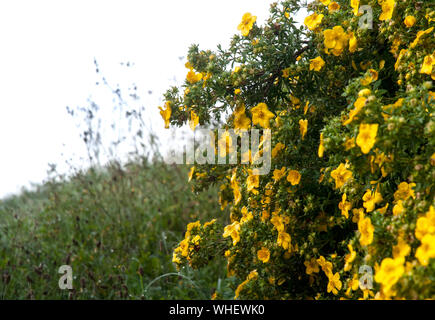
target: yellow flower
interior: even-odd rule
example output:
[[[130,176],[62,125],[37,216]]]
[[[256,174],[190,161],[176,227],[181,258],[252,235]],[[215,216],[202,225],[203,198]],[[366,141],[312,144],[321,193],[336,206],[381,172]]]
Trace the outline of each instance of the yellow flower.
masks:
[[[267,263],[269,261],[270,257],[270,252],[267,248],[263,247],[262,248],[262,249],[257,252],[257,255],[258,259],[264,263]]]
[[[393,215],[395,216],[399,215],[404,211],[403,202],[404,201],[400,200],[396,202],[398,203],[393,207]]]
[[[238,130],[247,130],[249,129],[251,124],[251,120],[246,116],[245,111],[245,106],[242,104],[240,108],[236,109],[236,111],[234,113],[234,127],[237,133]]]
[[[377,204],[383,201],[383,198],[381,194],[376,189],[373,193],[370,189],[366,191],[367,192],[363,195],[362,200],[364,201],[363,205],[366,209],[367,212],[372,212],[375,208],[376,204]]]
[[[383,21],[390,20],[392,17],[394,9],[395,4],[395,0],[378,0],[382,7],[382,12],[379,18],[379,20]]]
[[[384,290],[388,291],[400,278],[404,273],[405,270],[403,265],[405,260],[401,258],[398,259],[386,258],[381,262],[381,264],[375,275],[375,281],[382,284]]]
[[[362,152],[366,154],[371,150],[375,143],[379,124],[360,124],[359,129],[359,133],[356,140],[356,144],[360,147]]]
[[[254,125],[258,124],[262,127],[265,128],[269,128],[270,126],[269,122],[271,118],[273,118],[276,116],[271,112],[269,111],[268,106],[264,103],[259,103],[257,106],[251,109],[252,117],[252,121]]]
[[[421,239],[421,244],[417,250],[415,255],[416,257],[419,261],[421,265],[426,266],[428,265],[429,261],[429,259],[434,258],[435,258],[435,235],[427,234]]]
[[[296,170],[290,170],[287,177],[287,181],[291,183],[292,186],[299,184],[301,177],[300,173]]]
[[[323,5],[328,6],[328,4],[329,4],[331,0],[320,0],[320,1]]]
[[[319,56],[313,59],[310,59],[310,65],[309,70],[320,71],[325,64],[325,61],[323,60],[321,56]]]
[[[308,16],[304,19],[304,23],[308,28],[308,29],[312,31],[316,29],[321,23],[324,16],[325,15],[321,14],[313,13],[312,15]]]
[[[332,263],[328,261],[322,256],[320,256],[316,261],[322,269],[322,270],[328,277],[332,275]]]
[[[347,138],[344,144],[345,150],[347,151],[353,148],[354,146],[355,148],[355,139],[352,137],[348,138]]]
[[[356,256],[356,251],[353,250],[353,246],[350,244],[348,244],[348,248],[350,253],[345,255],[345,262],[344,271],[350,271],[352,265],[351,265],[354,260],[355,260]]]
[[[373,69],[369,69],[368,71],[368,75],[367,75],[362,79],[361,80],[361,84],[365,86],[369,85],[372,82],[377,80],[378,78],[378,73],[377,71]]]
[[[284,231],[285,226],[282,217],[278,215],[274,215],[270,220],[270,221],[274,227],[278,230],[276,231],[280,232]]]
[[[359,221],[358,222],[358,229],[360,233],[360,237],[359,241],[362,246],[366,246],[372,243],[373,239],[373,236],[374,228],[369,217],[360,217]]]
[[[218,141],[218,145],[219,155],[220,157],[224,157],[228,154],[232,152],[234,148],[233,146],[233,142],[231,136],[231,134],[226,130],[221,136],[219,140]]]
[[[160,114],[162,117],[165,123],[165,128],[168,129],[169,127],[170,119],[172,111],[171,107],[170,106],[170,102],[166,102],[165,105],[165,109],[161,108],[163,107],[158,107],[160,110]]]
[[[188,73],[186,77],[187,81],[192,84],[196,83],[202,79],[203,75],[200,73],[196,74],[193,70],[192,68]]]
[[[321,133],[320,136],[320,143],[318,149],[318,157],[321,158],[323,157],[324,153],[324,148],[323,133]]]
[[[232,225],[227,225],[224,229],[223,237],[226,238],[230,236],[232,238],[233,242],[233,246],[237,244],[240,240],[239,229],[240,231],[240,223],[236,221],[231,224]]]
[[[279,152],[285,148],[285,145],[279,142],[278,142],[272,150],[272,158],[275,158]]]
[[[331,2],[328,6],[328,11],[332,13],[339,10],[340,9],[340,5],[336,2],[335,1]]]
[[[192,131],[194,131],[196,127],[199,123],[199,117],[192,109],[191,111],[190,119],[189,121],[189,125]]]
[[[345,216],[347,219],[349,216],[348,212],[352,207],[352,206],[350,202],[346,201],[347,197],[346,193],[344,193],[342,197],[342,201],[339,204],[339,209],[341,210],[341,214]]]
[[[360,0],[353,0],[349,1],[351,2],[350,6],[354,9],[353,12],[354,15],[357,16],[359,11],[359,8]]]
[[[411,189],[417,185],[414,183],[412,183],[408,184],[407,182],[403,182],[398,185],[398,189],[397,190],[394,194],[394,198],[396,201],[401,200],[406,200],[411,197],[414,199],[415,199],[415,193],[413,189]]]
[[[343,125],[347,125],[352,122],[365,105],[367,100],[367,98],[363,97],[358,97],[354,104],[355,108],[350,111],[349,113],[349,117],[347,120],[343,121]]]
[[[420,73],[425,74],[432,75],[433,65],[435,65],[435,54],[432,55],[428,55],[424,57],[424,61],[422,66],[420,70]]]
[[[252,16],[251,13],[245,13],[242,18],[242,22],[238,25],[238,30],[241,31],[242,35],[246,37],[247,36],[248,36],[257,18],[256,16]]]
[[[342,286],[342,282],[340,280],[340,276],[338,272],[333,275],[332,274],[328,277],[329,281],[327,287],[327,291],[328,293],[332,292],[335,295],[337,295],[339,290],[341,290]]]
[[[335,56],[339,56],[343,51],[345,46],[346,46],[348,40],[348,36],[344,31],[344,29],[340,26],[336,26],[332,28],[334,29],[328,29],[323,32],[324,38],[324,44],[327,49],[331,49],[334,51],[332,51]]]
[[[299,120],[300,132],[302,136],[302,140],[304,140],[304,138],[307,132],[308,122],[309,121],[305,119],[301,119]]]
[[[252,174],[252,170],[250,170],[250,173],[247,179],[247,190],[248,192],[252,192],[257,195],[258,191],[254,188],[258,188],[259,186],[259,175]]]
[[[291,241],[291,237],[288,233],[284,232],[279,232],[278,234],[277,243],[278,245],[283,247],[283,249],[287,250],[290,246]]]
[[[279,171],[279,169],[275,169],[273,173],[273,178],[275,182],[279,181],[285,174],[286,170],[286,167],[282,167]]]
[[[404,258],[405,257],[410,253],[411,249],[411,247],[401,238],[399,238],[398,241],[397,246],[396,244],[393,248],[393,255],[394,259]]]
[[[241,89],[238,88],[234,90],[234,94],[237,95],[241,93]]]
[[[311,258],[311,260],[309,261],[305,261],[304,264],[306,267],[306,274],[311,275],[309,274],[315,273],[319,273],[319,266],[315,258]]]
[[[352,54],[353,53],[357,50],[357,39],[354,33],[352,32],[350,32],[349,35],[349,50]]]
[[[408,28],[413,26],[415,24],[416,20],[416,18],[415,17],[410,15],[411,16],[408,16],[404,19],[404,23]]]
[[[348,171],[345,164],[341,163],[336,169],[331,172],[331,176],[335,181],[335,188],[338,189],[342,187],[352,176],[352,173],[349,169]]]

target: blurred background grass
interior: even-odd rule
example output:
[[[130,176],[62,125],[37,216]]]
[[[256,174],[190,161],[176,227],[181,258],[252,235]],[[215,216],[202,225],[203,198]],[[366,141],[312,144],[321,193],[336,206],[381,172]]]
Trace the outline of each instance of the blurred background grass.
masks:
[[[81,136],[86,146],[89,159],[85,169],[71,168],[69,174],[58,174],[53,164],[46,182],[20,194],[0,200],[0,299],[209,299],[216,290],[220,297],[232,298],[226,273],[226,261],[216,261],[200,271],[188,269],[176,270],[172,262],[172,251],[183,238],[187,223],[199,220],[203,222],[216,218],[228,216],[221,212],[216,189],[212,188],[199,194],[193,193],[187,181],[188,167],[166,165],[158,151],[157,138],[146,128],[143,119],[144,107],[139,108],[125,98],[119,88],[113,89],[102,76],[102,82],[113,99],[112,110],[124,116],[129,130],[119,130],[122,125],[118,117],[110,127],[113,133],[125,132],[124,136],[118,136],[109,143],[103,141],[107,134],[101,130],[101,107],[97,102],[89,100],[89,105],[67,110],[82,127]],[[58,283],[61,276],[58,272],[61,265],[71,265],[73,273],[73,290],[60,290]],[[122,144],[135,145],[127,160],[121,160],[116,157]],[[129,92],[127,96],[135,101],[139,99],[135,93]],[[106,159],[102,165],[100,159],[104,150]]]

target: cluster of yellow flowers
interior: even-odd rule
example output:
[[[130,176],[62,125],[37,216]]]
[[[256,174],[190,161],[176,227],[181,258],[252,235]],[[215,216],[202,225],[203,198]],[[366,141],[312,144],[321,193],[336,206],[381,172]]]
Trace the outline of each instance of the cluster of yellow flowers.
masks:
[[[165,109],[160,108],[166,127],[170,120],[186,120],[195,128],[199,121],[207,122],[208,111],[219,109],[227,112],[224,126],[238,131],[253,128],[272,129],[272,171],[266,175],[259,175],[253,162],[263,151],[241,153],[240,158],[249,161],[237,166],[193,166],[189,179],[197,190],[207,186],[207,181],[220,183],[220,204],[223,211],[229,208],[231,220],[215,224],[207,231],[200,225],[189,225],[184,239],[174,253],[174,263],[181,264],[186,260],[191,266],[200,266],[199,261],[210,261],[210,252],[204,248],[221,248],[214,253],[226,256],[228,275],[241,280],[235,290],[235,298],[338,298],[343,299],[434,298],[432,291],[423,286],[435,271],[435,122],[433,116],[435,105],[435,94],[432,90],[435,71],[434,31],[435,11],[430,6],[410,1],[372,0],[362,3],[358,0],[317,0],[308,7],[313,12],[303,20],[308,30],[299,44],[292,52],[284,36],[292,32],[290,14],[296,1],[284,1],[281,8],[277,3],[272,6],[273,17],[264,28],[256,26],[256,17],[247,12],[238,28],[243,35],[234,38],[230,52],[210,57],[202,51],[189,54],[193,65],[206,67],[189,67],[184,98],[168,94]],[[373,7],[373,29],[359,29],[360,6],[367,3]],[[360,287],[359,268],[362,264],[374,269],[373,287]],[[236,151],[239,143],[226,134],[218,140],[219,150]],[[178,114],[176,105],[183,105],[183,113]],[[219,64],[228,64],[232,67],[218,69]],[[212,73],[213,82],[203,86]],[[226,108],[217,107],[222,102]],[[234,61],[227,60],[234,55]]]

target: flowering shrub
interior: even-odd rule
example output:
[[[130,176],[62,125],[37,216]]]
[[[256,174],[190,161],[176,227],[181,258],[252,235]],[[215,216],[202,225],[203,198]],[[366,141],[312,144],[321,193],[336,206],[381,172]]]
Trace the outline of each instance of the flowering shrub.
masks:
[[[228,276],[235,276],[235,299],[372,299],[403,298],[412,299],[435,298],[435,185],[435,123],[434,118],[435,92],[431,91],[435,77],[435,12],[429,1],[317,0],[308,5],[308,15],[300,27],[291,16],[302,7],[301,1],[291,0],[272,4],[269,19],[260,27],[252,14],[245,14],[239,28],[241,33],[234,36],[228,49],[202,50],[196,45],[190,48],[186,66],[189,70],[183,90],[172,88],[165,94],[166,104],[162,114],[166,124],[176,126],[189,122],[193,130],[198,126],[242,130],[252,128],[270,128],[272,133],[272,171],[267,175],[256,175],[254,164],[230,165],[196,165],[191,169],[189,179],[195,192],[214,184],[220,185],[220,202],[222,209],[229,206],[230,218],[218,217],[210,222],[189,224],[184,239],[174,251],[173,261],[180,267],[186,264],[198,269],[223,254],[228,260]],[[372,26],[361,28],[361,20],[366,18],[362,5],[370,5],[373,21]],[[224,143],[230,148],[238,145],[226,137]],[[361,267],[374,273],[371,282],[370,273],[360,274]],[[248,152],[240,157],[256,157]]]

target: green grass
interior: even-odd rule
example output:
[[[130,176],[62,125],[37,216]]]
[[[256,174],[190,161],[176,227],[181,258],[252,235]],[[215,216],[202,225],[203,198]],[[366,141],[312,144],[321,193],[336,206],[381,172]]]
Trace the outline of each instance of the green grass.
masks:
[[[203,222],[217,216],[223,216],[217,202],[217,193],[214,188],[200,194],[193,194],[187,182],[187,168],[180,166],[176,167],[140,160],[128,164],[122,167],[115,162],[101,170],[92,169],[79,173],[68,179],[52,179],[32,192],[28,191],[0,202],[0,299],[209,299],[216,288],[223,297],[230,295],[226,278],[225,261],[216,261],[203,270],[197,271],[185,269],[178,272],[171,262],[173,249],[182,238],[187,223],[199,219]],[[60,290],[58,284],[59,279],[58,268],[66,264],[73,268],[73,290]]]

